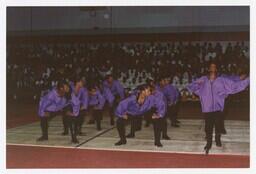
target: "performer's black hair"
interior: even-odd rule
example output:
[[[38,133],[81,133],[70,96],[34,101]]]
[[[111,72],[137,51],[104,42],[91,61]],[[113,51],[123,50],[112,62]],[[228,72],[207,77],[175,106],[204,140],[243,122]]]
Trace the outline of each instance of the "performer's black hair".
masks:
[[[57,89],[63,88],[65,86],[63,85],[68,85],[68,83],[66,81],[62,80],[58,82],[57,85]]]
[[[74,84],[75,84],[80,81],[82,80],[82,78],[78,76],[75,76],[73,80]]]
[[[213,60],[208,63],[208,68],[211,64],[215,64],[218,69],[219,65],[216,61]]]
[[[90,92],[92,89],[97,89],[97,84],[94,82],[90,82],[89,84],[88,82],[87,88]]]
[[[141,84],[143,85],[139,85],[136,89],[137,90],[140,92],[150,87],[149,86],[148,84]]]

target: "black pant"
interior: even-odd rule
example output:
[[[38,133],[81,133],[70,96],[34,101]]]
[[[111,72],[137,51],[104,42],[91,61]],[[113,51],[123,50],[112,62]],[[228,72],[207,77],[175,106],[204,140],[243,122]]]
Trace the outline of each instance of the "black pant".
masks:
[[[96,125],[98,130],[101,130],[101,126],[102,114],[102,110],[99,110],[93,109],[92,114],[94,120],[96,120]]]
[[[137,131],[141,130],[142,126],[143,116],[137,116],[133,118],[133,122],[135,131]]]
[[[180,100],[178,100],[175,104],[175,110],[174,114],[175,112],[175,117],[176,121],[177,121],[179,109],[180,109]]]
[[[81,133],[82,131],[82,126],[84,122],[85,112],[87,111],[80,111],[79,116],[77,116],[77,123],[78,121],[77,126],[78,133]],[[64,129],[64,133],[68,133],[69,127],[69,122],[70,120],[68,115],[64,114],[63,113],[62,120]]]
[[[130,123],[130,134],[135,136],[135,132],[139,130],[141,121],[142,121],[142,117],[141,115],[139,116],[130,116],[129,115],[128,120]]]
[[[161,123],[159,120],[160,123],[158,124],[160,125],[163,136],[163,137],[166,136],[167,136],[167,119],[168,118],[164,117],[159,119],[161,119]]]
[[[63,114],[62,119],[63,127],[64,129],[64,133],[68,133],[69,127],[69,120],[67,115],[65,114]]]
[[[40,125],[42,133],[42,135],[44,138],[48,138],[48,129],[49,125],[48,122],[54,117],[58,114],[60,113],[58,112],[48,112],[50,116],[49,117],[43,116],[45,117],[40,117]]]
[[[213,131],[214,126],[215,128],[215,139],[220,139],[221,131],[221,126],[222,112],[212,112],[208,113],[205,113],[205,130],[207,142],[207,144],[206,146],[210,149],[212,145]]]
[[[154,136],[155,144],[159,144],[160,142],[161,134],[162,130],[162,126],[166,120],[167,119],[161,118],[157,118],[159,119],[152,119],[154,131]]]
[[[109,114],[111,123],[113,120],[114,122],[114,117],[115,107],[113,106],[109,106]]]
[[[117,119],[116,124],[119,136],[121,141],[126,141],[126,134],[125,127],[128,121],[130,120],[131,124],[131,127],[130,134],[134,135],[135,133],[135,129],[134,120],[136,120],[132,118],[137,117],[142,117],[140,116],[129,116],[127,120],[123,118],[119,117]],[[163,121],[164,119],[162,118],[158,118],[160,119],[154,119],[152,120],[154,129],[154,135],[155,143],[160,143],[161,132],[162,130]]]
[[[126,119],[119,117],[118,117],[116,121],[116,124],[119,136],[121,141],[124,141],[122,142],[126,141],[126,136],[125,131],[126,133],[125,128],[127,121]]]
[[[167,115],[169,119],[170,119],[172,123],[175,123],[177,119],[178,111],[178,107],[179,105],[178,104],[174,104],[172,105],[167,107]]]
[[[117,119],[116,124],[119,135],[121,141],[126,141],[126,133],[125,129],[126,123],[127,125],[129,121],[130,122],[130,126],[131,126],[130,130],[130,134],[133,135],[135,135],[136,127],[136,118],[134,117],[140,117],[138,116],[128,116],[128,119],[120,118],[122,117],[117,117]]]
[[[77,139],[78,130],[79,122],[79,116],[67,116],[68,124],[71,134],[72,141],[73,141]]]
[[[144,118],[146,122],[146,125],[150,125],[148,124],[152,123],[152,119],[153,111],[151,110],[149,111],[144,114]]]
[[[80,110],[78,121],[78,133],[82,133],[82,126],[84,122],[86,113],[86,110]]]
[[[113,123],[114,123],[115,114],[115,110],[119,102],[118,101],[120,100],[118,96],[115,96],[115,98],[113,102],[112,106],[109,106],[109,110],[110,122]]]

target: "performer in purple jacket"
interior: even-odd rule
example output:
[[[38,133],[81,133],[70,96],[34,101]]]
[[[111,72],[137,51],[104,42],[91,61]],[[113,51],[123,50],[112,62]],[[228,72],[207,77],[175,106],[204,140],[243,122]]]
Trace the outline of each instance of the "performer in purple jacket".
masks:
[[[160,143],[161,127],[161,121],[165,114],[166,109],[164,101],[158,101],[155,96],[151,95],[150,88],[148,85],[143,85],[139,86],[136,93],[125,99],[120,102],[115,112],[115,113],[117,117],[117,129],[119,134],[120,140],[114,145],[119,145],[126,144],[125,127],[126,121],[129,119],[134,120],[131,118],[136,117],[141,117],[144,113],[148,111],[152,108],[155,108],[155,112],[152,116],[153,121],[154,119],[154,127],[155,145],[162,148],[162,144]],[[135,132],[134,124],[131,123],[131,133],[135,136],[134,134]]]
[[[162,132],[162,138],[166,140],[170,140],[170,138],[167,134],[167,123],[166,118],[167,106],[167,102],[166,98],[163,93],[159,90],[158,86],[154,85],[150,85],[151,89],[151,95],[148,97],[152,98],[153,104],[152,109],[153,107],[153,115],[160,116],[159,119],[154,119],[152,116],[152,120],[154,128],[155,129],[159,129],[161,131],[155,130],[154,129],[155,136],[156,141],[159,146],[161,146],[160,140],[161,134],[160,132]],[[158,126],[160,127],[157,127]]]
[[[187,88],[192,92],[199,96],[203,113],[205,117],[205,127],[207,143],[204,149],[207,155],[212,145],[213,128],[215,127],[215,140],[217,146],[222,146],[221,141],[221,115],[224,109],[224,104],[226,97],[230,94],[234,94],[239,92],[245,89],[249,84],[249,77],[243,80],[235,82],[227,78],[221,77],[217,75],[217,66],[215,62],[211,62],[209,68],[209,75],[203,76],[189,84]]]
[[[174,127],[181,127],[178,125],[179,121],[177,119],[178,112],[179,106],[179,99],[180,95],[178,89],[176,88],[171,84],[170,85],[170,81],[168,77],[165,77],[164,80],[165,81],[164,84],[163,92],[167,99],[167,105],[168,103],[167,111],[167,115],[171,121],[171,126]]]
[[[102,112],[105,102],[105,98],[104,98],[96,84],[91,84],[88,86],[89,96],[89,100],[88,104],[92,109],[92,116],[95,121],[96,119],[96,122],[97,130],[101,131],[101,128]]]
[[[167,99],[161,90],[159,85],[156,84],[153,79],[148,79],[147,82],[151,89],[151,93],[155,98],[156,103],[158,103],[159,104],[155,106],[160,106],[164,104],[165,106],[165,112],[164,117],[161,118],[161,124],[162,138],[166,140],[170,140],[170,138],[167,134],[167,119],[166,121],[167,113]],[[147,128],[151,120],[154,123],[155,120],[152,120],[152,114],[154,114],[154,110],[152,113],[152,108],[150,111],[145,114],[144,114],[146,118],[146,125],[145,125]],[[158,108],[160,107],[155,107]],[[162,107],[163,109],[163,106]]]
[[[42,132],[42,136],[36,140],[41,141],[48,140],[48,123],[50,119],[59,114],[63,114],[63,108],[65,108],[66,107],[68,103],[66,97],[65,99],[65,94],[69,92],[69,87],[67,83],[63,82],[59,82],[56,88],[52,89],[49,93],[48,92],[45,96],[41,97],[39,104],[39,109],[38,114],[40,118],[40,124]]]
[[[149,127],[149,126],[152,122],[152,110],[150,110],[144,114],[145,126],[145,127]],[[156,84],[153,78],[150,78],[146,79],[146,84],[149,86],[155,86],[158,90],[158,87],[156,87]]]
[[[103,93],[106,98],[107,101],[109,105],[109,109],[110,121],[111,125],[114,125],[114,112],[116,107],[119,102],[120,101],[124,99],[125,95],[124,89],[120,82],[119,81],[114,79],[112,75],[108,75],[107,74],[106,79],[103,83],[103,88],[107,88],[108,89],[103,89]],[[110,91],[112,95],[106,94],[105,93],[105,92],[109,92]]]
[[[69,128],[71,132],[71,136],[73,144],[74,143],[78,143],[77,136],[80,132],[81,134],[81,128],[83,119],[81,114],[85,110],[83,109],[87,109],[88,103],[88,97],[86,89],[83,86],[83,81],[80,79],[82,78],[78,78],[74,80],[74,83],[71,83],[71,85],[70,96],[66,98],[69,98],[69,104],[68,106],[64,108],[66,114],[65,114],[67,118],[67,123]]]
[[[77,121],[77,134],[79,135],[83,135],[82,130],[82,126],[84,122],[85,113],[88,107],[88,92],[86,88],[84,86],[84,81],[81,79],[83,78],[77,77],[79,78],[75,78],[73,82],[70,82],[70,95],[73,93],[71,92],[75,93],[76,99],[79,99],[76,101],[77,105],[76,108],[74,108],[79,114]],[[64,133],[63,131],[62,135],[67,135],[68,133],[68,126],[70,121],[67,114],[65,114],[63,115],[63,119]],[[78,110],[79,107],[79,112]]]

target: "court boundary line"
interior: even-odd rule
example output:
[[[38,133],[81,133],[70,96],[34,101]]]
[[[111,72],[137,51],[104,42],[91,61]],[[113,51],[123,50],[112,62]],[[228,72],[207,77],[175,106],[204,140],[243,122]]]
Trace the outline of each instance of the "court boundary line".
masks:
[[[85,144],[90,141],[108,132],[111,130],[112,130],[117,127],[114,126],[110,128],[105,130],[104,131],[99,133],[92,137],[86,140],[81,143],[79,143],[79,144],[75,146],[77,148],[84,144]]]
[[[88,150],[92,150],[105,151],[109,151],[128,152],[132,152],[157,153],[172,154],[197,155],[205,155],[204,151],[200,152],[193,152],[175,151],[168,151],[150,150],[142,150],[128,149],[112,148],[114,149],[108,148],[103,148],[85,147],[78,147],[72,146],[74,147],[66,146],[56,146],[44,145],[26,144],[20,144],[10,143],[6,143],[6,146],[10,145],[11,146],[15,146],[32,147],[51,148],[57,148],[61,149],[62,148],[67,149],[71,149]],[[209,153],[209,156],[237,156],[250,157],[250,154],[246,155],[247,154],[222,153]],[[157,150],[157,147],[156,148]]]

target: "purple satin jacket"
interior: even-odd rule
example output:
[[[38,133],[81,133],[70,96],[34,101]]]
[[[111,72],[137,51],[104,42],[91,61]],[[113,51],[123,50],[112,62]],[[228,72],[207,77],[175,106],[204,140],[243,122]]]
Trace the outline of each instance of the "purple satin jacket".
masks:
[[[89,95],[89,106],[95,106],[95,109],[100,110],[102,110],[104,106],[105,102],[105,98],[103,96],[100,92],[101,91],[97,90],[95,95]]]
[[[241,81],[240,76],[236,75],[228,75],[222,74],[221,77],[227,78],[234,81],[240,81],[240,79]]]
[[[151,108],[155,108],[156,110],[156,114],[161,117],[165,117],[164,116],[166,112],[166,104],[164,100],[164,96],[160,91],[156,90],[156,91],[154,94],[147,97],[142,105],[138,104],[137,101],[137,96],[138,95],[134,94],[127,98],[121,101],[117,107],[115,112],[116,116],[121,117],[122,117],[127,114],[131,115],[132,116],[140,116],[151,109]]]
[[[230,94],[234,94],[239,92],[245,89],[249,84],[249,77],[244,80],[236,81],[234,81],[224,77],[217,77],[215,80],[211,81],[209,80],[208,76],[202,76],[201,78],[197,79],[187,86],[187,89],[192,92],[199,96],[201,104],[202,112],[205,113],[219,111],[223,111],[224,109],[225,98]]]
[[[88,107],[88,102],[89,98],[87,89],[83,87],[81,88],[80,89],[78,93],[76,95],[74,91],[75,89],[75,87],[71,85],[72,91],[71,96],[71,100],[69,101],[72,107],[74,116],[78,116],[80,112],[80,108],[83,107],[85,109],[89,108]]]
[[[115,111],[115,115],[118,117],[122,117],[127,114],[131,115],[132,116],[140,116],[144,113],[150,110],[152,106],[152,102],[153,103],[149,97],[147,97],[142,105],[138,104],[137,101],[137,95],[132,95],[127,98],[121,101],[118,105]]]
[[[106,79],[103,83],[103,87],[109,88],[113,96],[119,95],[121,99],[124,99],[125,95],[123,86],[121,84],[118,80],[114,80],[111,86],[107,81]]]
[[[44,96],[40,98],[38,114],[40,117],[44,117],[46,111],[47,112],[57,112],[62,110],[68,103],[65,97],[60,97],[57,92],[56,88],[54,88],[48,93]]]
[[[151,101],[151,107],[150,105],[151,109],[153,106],[156,110],[156,114],[160,117],[161,117],[161,118],[165,116],[167,108],[167,105],[166,100],[164,94],[160,91],[156,89],[154,93],[153,94],[149,96],[149,100]]]
[[[115,97],[112,93],[109,88],[105,87],[103,87],[103,93],[102,93],[105,99],[109,104],[111,106],[113,106],[113,103],[115,99]]]
[[[163,92],[167,99],[168,105],[171,105],[178,101],[179,97],[179,93],[178,89],[173,86],[174,85],[169,84],[165,86],[163,90]]]

